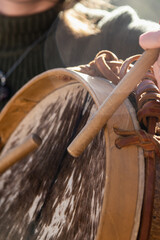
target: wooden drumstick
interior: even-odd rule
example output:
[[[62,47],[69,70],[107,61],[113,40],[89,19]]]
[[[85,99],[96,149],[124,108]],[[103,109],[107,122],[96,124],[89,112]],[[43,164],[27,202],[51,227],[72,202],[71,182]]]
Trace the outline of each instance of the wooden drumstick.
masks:
[[[4,173],[6,170],[14,164],[22,159],[30,153],[37,149],[41,143],[42,142],[40,137],[38,135],[34,134],[32,134],[28,139],[27,137],[26,141],[17,147],[16,147],[13,149],[1,159],[0,160],[0,174]]]
[[[150,49],[145,51],[135,64],[131,69],[123,78],[106,99],[95,114],[93,116],[91,120],[86,124],[82,130],[68,147],[68,151],[72,156],[77,157],[81,154],[92,140],[98,133],[101,129],[105,125],[107,121],[113,114],[117,109],[133,90],[140,81],[151,66],[156,60],[158,58],[159,50],[160,49]]]

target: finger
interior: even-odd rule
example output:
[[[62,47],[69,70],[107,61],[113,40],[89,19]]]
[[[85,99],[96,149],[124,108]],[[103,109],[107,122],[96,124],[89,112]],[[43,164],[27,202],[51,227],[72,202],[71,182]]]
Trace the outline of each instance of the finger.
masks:
[[[154,31],[145,33],[141,35],[140,35],[139,39],[139,43],[140,45],[143,49],[158,48],[160,47],[160,30],[158,31]]]
[[[154,74],[157,81],[157,83],[160,90],[160,68],[158,62],[156,61],[153,66]]]

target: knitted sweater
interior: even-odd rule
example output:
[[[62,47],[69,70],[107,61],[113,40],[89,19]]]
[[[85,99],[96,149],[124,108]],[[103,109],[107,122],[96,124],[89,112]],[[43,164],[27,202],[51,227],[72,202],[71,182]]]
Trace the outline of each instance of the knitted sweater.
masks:
[[[124,58],[128,56],[142,52],[138,44],[138,38],[140,34],[148,30],[155,28],[158,24],[147,22],[149,21],[140,20],[133,9],[126,7],[118,8],[110,13],[104,10],[98,12],[97,15],[90,9],[79,7],[88,18],[97,18],[98,14],[97,29],[101,30],[94,34],[82,35],[77,37],[65,23],[63,15],[61,14],[57,17],[58,14],[54,8],[38,14],[21,17],[9,17],[0,15],[0,70],[5,73],[8,71],[17,60],[26,50],[34,42],[48,31],[47,35],[44,39],[31,49],[24,59],[9,76],[7,79],[7,84],[11,90],[11,96],[27,82],[33,77],[46,70],[53,68],[78,65],[87,63],[94,58],[97,52],[103,49],[107,49],[113,51],[120,58]],[[7,101],[0,102],[0,111],[7,102]],[[77,23],[71,22],[72,26]]]
[[[17,60],[26,50],[30,46],[42,36],[44,36],[43,40],[41,41],[32,48],[24,59],[7,78],[7,84],[11,92],[11,96],[15,94],[17,90],[21,88],[25,83],[35,76],[42,72],[46,70],[44,63],[44,48],[45,36],[47,32],[55,21],[55,30],[56,28],[56,23],[57,13],[54,8],[47,11],[37,14],[28,16],[20,17],[9,17],[0,15],[0,71],[6,74],[7,72]],[[61,67],[63,66],[62,62],[58,61],[59,58],[57,58],[54,67]],[[4,106],[7,101],[2,101],[4,102],[0,102],[0,110]]]

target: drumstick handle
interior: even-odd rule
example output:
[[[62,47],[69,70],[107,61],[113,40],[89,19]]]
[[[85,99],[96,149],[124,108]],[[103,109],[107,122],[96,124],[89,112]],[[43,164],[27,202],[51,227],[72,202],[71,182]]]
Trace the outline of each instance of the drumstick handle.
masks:
[[[17,162],[22,159],[30,153],[37,149],[40,144],[41,144],[41,140],[39,136],[35,134],[33,134],[25,140],[25,142],[18,146],[13,149],[3,157],[0,160],[0,174],[4,173],[7,169]]]
[[[93,115],[92,119],[88,122],[77,136],[69,146],[68,151],[72,156],[77,157],[81,154],[92,140],[98,133],[103,127],[106,123],[107,121],[113,114],[133,90],[140,81],[145,75],[148,70],[155,61],[157,60],[159,52],[159,49],[148,49],[150,50],[146,50],[131,69],[123,78],[106,99],[103,104],[99,107],[98,111]]]

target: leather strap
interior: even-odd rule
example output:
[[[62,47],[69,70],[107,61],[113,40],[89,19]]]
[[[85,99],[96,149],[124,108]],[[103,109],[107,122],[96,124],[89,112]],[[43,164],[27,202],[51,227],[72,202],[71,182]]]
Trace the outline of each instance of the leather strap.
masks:
[[[139,130],[138,132],[124,133],[124,131],[119,130],[115,129],[115,132],[119,135],[124,137],[121,137],[116,140],[116,145],[120,148],[126,146],[133,145],[137,145],[142,147],[144,151],[145,161],[145,187],[143,205],[141,221],[141,225],[139,235],[139,240],[148,240],[150,232],[152,216],[154,196],[155,184],[155,177],[156,171],[155,164],[156,166],[155,154],[160,158],[160,137],[156,136],[156,125],[160,120],[160,92],[156,84],[155,78],[152,69],[146,74],[146,76],[138,86],[135,92],[138,109],[137,116],[138,119],[142,128],[147,131]]]
[[[149,153],[153,151],[160,157],[160,147],[159,140],[160,142],[160,137],[155,137],[151,134],[150,134],[143,130],[129,132],[129,131],[122,130],[120,129],[114,128],[115,133],[120,136],[120,137],[116,139],[115,143],[118,148],[121,148],[133,145],[135,145],[143,148],[145,156],[145,157],[152,156],[152,153]]]
[[[139,235],[139,240],[148,240],[151,224],[153,206],[155,183],[155,154],[160,157],[160,141],[159,137],[155,135],[156,133],[156,125],[159,120],[160,122],[160,92],[157,86],[156,80],[153,73],[153,67],[151,67],[135,90],[135,93],[138,110],[137,117],[143,130],[141,130],[138,132],[132,132],[127,133],[119,129],[114,131],[121,137],[116,140],[116,144],[119,148],[135,144],[144,148],[144,152],[146,165],[145,174],[146,177],[145,182],[145,186],[143,206],[141,221],[141,225]],[[74,70],[88,74],[92,76],[97,76],[104,77],[116,84],[119,82],[130,69],[135,61],[141,56],[139,55],[133,56],[129,58],[124,61],[120,60],[111,52],[104,50],[98,53],[93,61],[86,65],[82,65],[74,68]]]

